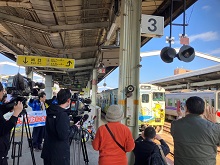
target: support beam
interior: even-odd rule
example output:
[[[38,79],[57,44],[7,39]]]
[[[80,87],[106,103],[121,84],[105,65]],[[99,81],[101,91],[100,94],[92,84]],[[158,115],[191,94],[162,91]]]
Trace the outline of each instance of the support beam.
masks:
[[[217,57],[207,54],[196,51],[195,52],[195,56],[209,60],[217,62],[220,62],[220,58],[218,57]],[[160,52],[160,50],[155,50],[157,51],[144,52],[140,53],[141,58],[142,57],[155,56],[160,55],[161,50]],[[179,48],[175,48],[176,52],[179,52]]]
[[[22,50],[21,50],[16,46],[13,44],[7,39],[1,34],[3,33],[0,33],[0,43],[2,44],[9,49],[14,52],[18,54],[23,54]]]
[[[85,23],[69,25],[57,25],[47,26],[37,22],[31,21],[18,17],[2,13],[0,13],[0,22],[5,22],[18,25],[26,28],[30,28],[33,30],[44,32],[60,32],[67,31],[80,30],[93,29],[106,28],[109,26],[109,22],[105,21],[106,22],[101,22]]]
[[[68,54],[79,53],[92,51],[96,51],[98,50],[98,46],[81,47],[74,47],[70,49],[57,49],[47,46],[31,42],[29,42],[29,46],[30,46],[34,48],[42,50],[48,52],[55,54]],[[21,45],[26,45],[24,41],[21,39],[19,39],[14,37],[8,36],[3,37],[8,40],[13,42],[14,43],[23,44]]]
[[[86,65],[91,64],[92,65],[96,59],[94,58],[87,58],[89,59],[85,59],[75,60],[75,66]]]
[[[20,2],[6,1],[0,1],[0,6],[4,6],[8,7],[7,6],[16,8],[20,8],[23,7],[21,8],[31,9],[32,8],[32,4],[29,2]]]

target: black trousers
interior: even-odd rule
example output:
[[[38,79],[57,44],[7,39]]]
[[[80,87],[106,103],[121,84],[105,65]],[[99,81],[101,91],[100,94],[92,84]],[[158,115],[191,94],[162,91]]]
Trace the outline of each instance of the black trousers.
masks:
[[[7,158],[8,157],[4,157],[4,159],[1,155],[0,157],[0,165],[8,165]]]
[[[44,165],[52,165],[50,161],[47,159],[43,159],[44,161]]]
[[[41,147],[42,141],[44,137],[44,132],[45,126],[40,126],[38,127],[34,127],[33,130],[32,134],[33,140],[33,146],[34,148],[38,148]]]
[[[57,160],[52,160],[54,159],[51,160],[47,159],[43,159],[44,161],[44,165],[70,165],[70,160],[69,159]]]

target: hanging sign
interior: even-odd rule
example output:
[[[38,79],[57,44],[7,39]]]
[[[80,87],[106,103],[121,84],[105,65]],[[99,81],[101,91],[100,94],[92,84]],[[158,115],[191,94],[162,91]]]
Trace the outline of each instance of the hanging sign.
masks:
[[[59,68],[69,68],[73,69],[75,64],[75,60],[74,59],[62,58],[55,58],[39,56],[34,56],[22,55],[18,55],[17,58],[17,65],[22,66],[44,67]]]

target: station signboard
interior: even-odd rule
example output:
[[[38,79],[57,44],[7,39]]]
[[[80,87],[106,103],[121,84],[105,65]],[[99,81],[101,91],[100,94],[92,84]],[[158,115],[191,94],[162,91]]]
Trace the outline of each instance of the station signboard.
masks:
[[[22,55],[18,55],[17,58],[17,65],[22,66],[43,67],[60,68],[68,68],[73,69],[75,65],[75,61],[74,59],[62,58],[56,58],[40,56],[34,56]]]

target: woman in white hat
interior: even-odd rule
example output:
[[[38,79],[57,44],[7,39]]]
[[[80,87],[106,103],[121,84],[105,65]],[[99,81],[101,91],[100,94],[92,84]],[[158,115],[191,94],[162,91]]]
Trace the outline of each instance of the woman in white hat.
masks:
[[[124,114],[123,112],[118,105],[111,105],[108,109],[105,118],[107,122],[108,120],[108,124],[100,126],[97,131],[94,141],[92,143],[94,149],[98,151],[99,151],[99,165],[127,165],[128,163],[126,155],[126,152],[129,152],[133,150],[135,145],[131,132],[127,126],[123,125],[120,121],[124,118]]]

